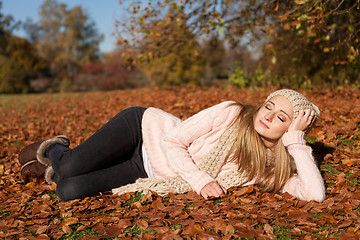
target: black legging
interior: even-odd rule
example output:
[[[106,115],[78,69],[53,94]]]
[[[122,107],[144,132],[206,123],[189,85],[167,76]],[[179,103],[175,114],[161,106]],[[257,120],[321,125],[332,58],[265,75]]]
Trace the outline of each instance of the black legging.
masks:
[[[52,166],[55,172],[54,180],[57,184],[57,193],[60,199],[64,201],[96,195],[101,192],[110,190],[113,188],[135,182],[139,178],[144,178],[148,177],[144,168],[141,149],[142,143],[141,122],[143,114],[146,109],[141,107],[133,107],[124,110],[116,115],[112,119],[85,141],[75,148],[71,149],[60,144],[55,144],[50,146],[46,153],[52,163]]]

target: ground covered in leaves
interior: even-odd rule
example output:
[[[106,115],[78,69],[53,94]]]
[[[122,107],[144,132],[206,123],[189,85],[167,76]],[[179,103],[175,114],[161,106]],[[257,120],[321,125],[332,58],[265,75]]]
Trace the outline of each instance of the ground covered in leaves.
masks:
[[[237,100],[246,104],[260,104],[270,91],[209,88],[171,88],[163,89],[148,88],[137,90],[89,93],[0,96],[0,185],[0,239],[105,239],[128,238],[159,239],[320,239],[358,239],[360,235],[360,194],[359,189],[360,147],[360,90],[342,90],[300,91],[315,103],[323,112],[316,128],[308,135],[307,140],[313,148],[326,184],[327,199],[323,203],[301,201],[287,194],[261,194],[255,186],[231,189],[226,197],[215,199],[205,200],[193,192],[177,195],[171,194],[161,197],[154,194],[143,195],[136,193],[116,196],[108,192],[96,197],[64,202],[57,198],[54,185],[45,184],[43,178],[24,184],[19,173],[20,167],[17,161],[18,153],[22,147],[36,140],[47,138],[60,134],[65,134],[71,139],[71,147],[78,145],[98,129],[119,111],[131,106],[153,106],[161,108],[184,119],[201,110],[225,100]]]

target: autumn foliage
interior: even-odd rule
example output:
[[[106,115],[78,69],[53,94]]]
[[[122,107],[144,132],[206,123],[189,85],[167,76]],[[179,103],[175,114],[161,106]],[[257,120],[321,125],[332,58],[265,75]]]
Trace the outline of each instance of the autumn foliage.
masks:
[[[171,194],[162,197],[151,193],[143,195],[134,193],[117,196],[107,192],[99,196],[65,202],[58,199],[55,193],[56,185],[47,185],[42,178],[25,184],[20,177],[20,167],[17,161],[18,153],[22,147],[36,140],[48,138],[58,134],[65,134],[71,139],[71,147],[75,147],[87,138],[118,112],[130,106],[158,107],[184,119],[203,109],[225,100],[237,100],[246,104],[260,104],[270,90],[246,90],[191,87],[193,88],[148,88],[135,90],[68,94],[9,96],[0,96],[0,177],[0,239],[74,239],[78,238],[91,239],[122,238],[165,239],[309,239],[358,239],[360,235],[360,194],[359,190],[360,164],[360,127],[359,123],[360,105],[360,91],[350,89],[336,90],[300,91],[315,103],[323,112],[317,125],[307,137],[307,141],[312,147],[325,181],[327,198],[323,203],[301,201],[287,194],[260,193],[256,186],[230,189],[229,194],[221,198],[205,200],[193,192],[185,194]]]
[[[130,72],[124,67],[120,64],[116,62],[108,62],[102,63],[90,63],[83,65],[81,73],[74,77],[73,89],[78,91],[101,90],[123,89],[126,88],[134,88],[136,85],[129,82]]]
[[[193,74],[192,80],[202,84],[210,82],[208,78],[220,78],[219,72],[211,72],[215,68],[222,68],[222,72],[229,74],[234,70],[234,60],[238,62],[239,67],[246,78],[256,77],[261,69],[266,78],[262,81],[251,80],[247,85],[266,87],[267,82],[300,88],[304,88],[313,85],[351,85],[359,87],[359,43],[360,39],[359,22],[359,15],[360,4],[359,0],[334,1],[300,0],[283,1],[275,0],[260,0],[256,1],[238,0],[164,0],[148,2],[136,1],[120,1],[122,8],[121,14],[117,15],[118,44],[127,48],[128,60],[134,64],[139,63],[147,75],[153,77],[155,71],[158,85],[168,85],[169,75],[175,75],[178,79],[182,79],[187,70]],[[214,49],[213,53],[203,50],[212,46],[203,41],[214,38],[225,44],[218,49]],[[197,69],[190,69],[186,66],[189,62],[197,65]],[[168,56],[181,50],[181,56]],[[226,50],[221,58],[221,47]],[[201,69],[205,74],[199,74]],[[217,64],[212,59],[217,59]],[[157,64],[161,60],[161,65]],[[152,70],[156,66],[156,71]]]

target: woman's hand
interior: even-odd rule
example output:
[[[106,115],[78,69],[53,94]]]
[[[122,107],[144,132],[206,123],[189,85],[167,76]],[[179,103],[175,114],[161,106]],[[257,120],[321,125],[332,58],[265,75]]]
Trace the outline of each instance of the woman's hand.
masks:
[[[314,122],[316,118],[315,113],[316,112],[309,110],[311,109],[307,109],[305,110],[301,110],[298,115],[293,121],[290,125],[288,129],[289,133],[291,131],[306,131]]]
[[[200,192],[201,196],[202,196],[206,199],[209,197],[219,197],[226,194],[227,193],[226,189],[225,189],[216,182],[212,182],[208,183],[202,188]]]

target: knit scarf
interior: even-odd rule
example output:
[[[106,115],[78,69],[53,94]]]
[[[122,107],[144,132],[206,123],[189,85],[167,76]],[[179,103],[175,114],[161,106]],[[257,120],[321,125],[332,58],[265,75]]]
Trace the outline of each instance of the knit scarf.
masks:
[[[236,186],[240,186],[246,182],[247,178],[236,169],[229,171],[221,176],[217,176],[228,155],[231,148],[236,139],[236,124],[234,124],[225,131],[219,139],[218,142],[204,159],[199,163],[199,169],[205,171],[210,176],[216,180],[220,185],[226,189]],[[192,190],[191,186],[183,179],[179,176],[175,177],[161,178],[140,178],[134,183],[112,189],[112,193],[120,195],[131,192],[146,192],[150,190],[160,195],[165,195],[171,192],[174,193],[185,193]]]

